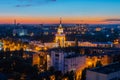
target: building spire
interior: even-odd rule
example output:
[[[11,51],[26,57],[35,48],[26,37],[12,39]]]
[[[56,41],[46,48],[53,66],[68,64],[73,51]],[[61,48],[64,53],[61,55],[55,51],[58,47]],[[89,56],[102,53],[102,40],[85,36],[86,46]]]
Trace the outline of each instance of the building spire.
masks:
[[[62,28],[62,18],[60,16],[60,23],[59,27]]]
[[[60,16],[60,24],[62,24],[62,18]]]
[[[14,25],[16,25],[16,19],[14,19]]]

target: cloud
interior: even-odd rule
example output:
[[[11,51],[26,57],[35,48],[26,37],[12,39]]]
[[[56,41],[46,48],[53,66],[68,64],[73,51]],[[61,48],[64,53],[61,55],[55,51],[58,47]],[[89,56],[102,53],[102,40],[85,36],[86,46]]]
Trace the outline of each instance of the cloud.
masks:
[[[24,5],[17,5],[14,7],[28,7],[33,6],[31,4],[28,4]]]
[[[102,21],[111,22],[119,22],[120,20],[120,19],[114,19],[116,18],[112,19],[106,19]]]
[[[38,6],[46,4],[50,2],[55,2],[57,0],[18,0],[19,3],[21,3],[14,6],[17,7],[25,7]]]

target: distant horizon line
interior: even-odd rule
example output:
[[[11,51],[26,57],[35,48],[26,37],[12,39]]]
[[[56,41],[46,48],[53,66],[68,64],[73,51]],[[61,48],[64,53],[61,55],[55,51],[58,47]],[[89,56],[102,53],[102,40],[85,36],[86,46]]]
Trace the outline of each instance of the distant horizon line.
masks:
[[[69,25],[78,24],[82,24],[95,25],[120,25],[120,23],[61,23],[64,25],[71,24]],[[59,23],[18,23],[16,24],[25,25],[42,25],[40,24],[45,25],[59,25]],[[0,23],[0,25],[14,25],[14,23]]]

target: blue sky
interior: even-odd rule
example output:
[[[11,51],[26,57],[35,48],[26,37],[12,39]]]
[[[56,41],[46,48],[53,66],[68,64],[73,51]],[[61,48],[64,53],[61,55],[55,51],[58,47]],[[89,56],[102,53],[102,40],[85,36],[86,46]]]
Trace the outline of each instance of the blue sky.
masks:
[[[120,0],[0,0],[0,17],[48,17],[50,18],[55,17],[72,18],[97,18],[112,19],[116,19],[118,20],[120,16]]]

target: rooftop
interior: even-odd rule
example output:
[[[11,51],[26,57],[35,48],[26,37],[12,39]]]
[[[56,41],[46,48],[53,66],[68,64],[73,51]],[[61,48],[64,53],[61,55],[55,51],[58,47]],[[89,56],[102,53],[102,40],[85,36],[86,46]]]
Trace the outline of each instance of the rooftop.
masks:
[[[117,63],[113,63],[109,65],[103,67],[99,67],[92,69],[89,70],[92,71],[104,74],[109,74],[115,72],[120,71],[120,63],[118,61]]]
[[[74,54],[67,55],[65,58],[69,59],[70,58],[74,58],[82,56],[82,55],[78,53],[74,53]]]
[[[59,52],[59,51],[68,53],[71,52],[80,53],[80,50],[83,49],[96,50],[104,50],[102,51],[107,50],[111,50],[113,52],[109,52],[105,53],[107,52],[103,53],[95,53],[89,54],[85,54],[83,55],[90,56],[98,56],[111,55],[109,56],[114,55],[119,55],[120,53],[120,49],[118,48],[103,48],[89,47],[65,47],[63,48],[54,48],[47,50],[50,51],[54,51]]]
[[[54,50],[58,51],[61,50],[66,52],[77,51],[75,50],[86,49],[91,49],[104,50],[109,50],[120,51],[120,48],[108,48],[104,47],[106,48],[98,47],[79,47],[73,46],[75,47],[69,47],[59,48],[55,48],[49,49],[49,51]]]

